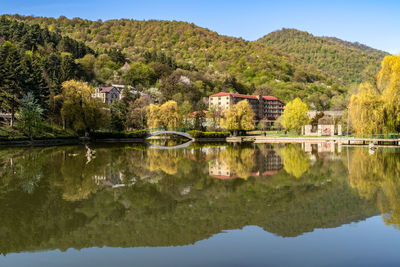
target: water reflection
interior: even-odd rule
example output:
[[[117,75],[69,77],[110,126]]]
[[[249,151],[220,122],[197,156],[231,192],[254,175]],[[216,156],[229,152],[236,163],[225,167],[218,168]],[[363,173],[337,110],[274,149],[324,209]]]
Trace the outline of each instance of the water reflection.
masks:
[[[351,186],[357,189],[358,193],[364,198],[375,203],[379,208],[382,214],[383,219],[386,223],[394,226],[400,229],[400,154],[398,149],[380,149],[371,154],[368,149],[358,149],[351,152],[349,163],[349,178]]]
[[[278,153],[274,150],[272,146],[250,147],[236,147],[229,146],[223,147],[215,151],[215,159],[209,162],[209,175],[214,178],[223,179],[241,178],[246,179],[249,177],[262,176],[275,174],[283,168],[282,160]]]
[[[271,233],[285,237],[294,237],[318,228],[329,228],[364,219],[382,212],[385,222],[398,226],[400,221],[399,153],[395,151],[378,151],[373,155],[360,148],[340,151],[328,152],[313,145],[307,150],[305,145],[278,145],[262,144],[242,146],[234,146],[223,144],[201,145],[192,143],[188,148],[175,150],[158,150],[135,144],[90,146],[97,154],[88,163],[84,146],[0,149],[0,253],[54,249],[112,246],[121,247],[146,246],[173,246],[191,244],[227,229],[239,229],[247,225],[256,225]]]

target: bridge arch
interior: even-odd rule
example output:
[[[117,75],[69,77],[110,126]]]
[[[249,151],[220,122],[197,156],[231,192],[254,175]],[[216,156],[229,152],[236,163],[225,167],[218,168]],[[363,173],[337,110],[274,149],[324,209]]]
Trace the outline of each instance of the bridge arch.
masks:
[[[195,139],[189,134],[184,132],[174,131],[154,131],[156,132],[151,132],[144,138],[146,139],[151,137],[160,135],[165,134],[173,134],[177,135],[182,136],[190,140],[191,140]]]

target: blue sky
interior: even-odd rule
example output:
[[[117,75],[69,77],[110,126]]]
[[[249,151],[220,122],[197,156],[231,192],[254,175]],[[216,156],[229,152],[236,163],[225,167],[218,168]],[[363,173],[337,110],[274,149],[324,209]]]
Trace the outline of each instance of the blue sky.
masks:
[[[70,18],[79,17],[94,20],[100,19],[104,20],[122,18],[128,18],[142,20],[156,19],[161,20],[175,20],[191,22],[225,35],[240,37],[249,40],[255,40],[270,32],[283,28],[294,28],[307,31],[318,36],[333,36],[350,41],[356,41],[392,53],[400,53],[400,0],[363,1],[355,0],[306,1],[284,0],[271,1],[267,0],[232,0],[228,1],[222,0],[122,0],[31,0],[0,0],[0,13],[58,17],[62,15]]]

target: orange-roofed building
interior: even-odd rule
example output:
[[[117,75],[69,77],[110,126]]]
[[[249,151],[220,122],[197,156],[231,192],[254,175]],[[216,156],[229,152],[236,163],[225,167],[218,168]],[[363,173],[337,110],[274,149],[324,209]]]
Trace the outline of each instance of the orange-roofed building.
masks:
[[[284,108],[286,103],[279,99],[273,96],[249,95],[234,93],[221,92],[216,94],[209,96],[209,106],[212,107],[213,106],[217,108],[222,111],[227,109],[231,106],[243,100],[248,100],[256,116],[255,119],[258,121],[263,119],[267,119],[271,121],[275,121],[278,117],[282,115]]]

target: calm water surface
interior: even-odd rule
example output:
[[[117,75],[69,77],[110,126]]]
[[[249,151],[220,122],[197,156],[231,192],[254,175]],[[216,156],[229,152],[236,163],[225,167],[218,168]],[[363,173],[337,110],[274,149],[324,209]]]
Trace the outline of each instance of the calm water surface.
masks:
[[[372,152],[364,148],[335,147],[330,144],[301,145],[265,144],[235,146],[223,144],[200,145],[193,143],[182,149],[158,149],[136,144],[89,145],[95,152],[94,156],[88,156],[86,146],[73,146],[34,148],[0,148],[0,254],[0,266],[400,266],[400,149],[386,148]]]

